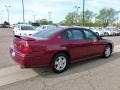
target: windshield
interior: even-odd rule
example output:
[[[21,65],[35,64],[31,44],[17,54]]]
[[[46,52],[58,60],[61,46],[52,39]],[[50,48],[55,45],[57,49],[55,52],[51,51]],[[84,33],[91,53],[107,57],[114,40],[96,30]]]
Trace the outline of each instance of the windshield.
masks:
[[[43,30],[36,33],[32,35],[33,37],[42,38],[49,38],[50,37],[59,31],[59,29],[55,28],[57,29],[43,29]]]
[[[36,30],[31,26],[21,26],[21,30]]]

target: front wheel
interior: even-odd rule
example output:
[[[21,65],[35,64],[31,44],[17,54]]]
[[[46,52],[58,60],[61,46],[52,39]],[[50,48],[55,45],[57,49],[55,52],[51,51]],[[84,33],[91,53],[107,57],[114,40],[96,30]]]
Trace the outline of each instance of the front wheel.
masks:
[[[55,55],[52,61],[52,68],[55,73],[60,73],[64,71],[67,67],[68,65],[68,61],[69,59],[67,55],[63,53],[58,53],[60,54]]]
[[[103,55],[106,59],[107,58],[111,56],[112,50],[110,49],[112,49],[110,45],[107,45],[105,48]]]

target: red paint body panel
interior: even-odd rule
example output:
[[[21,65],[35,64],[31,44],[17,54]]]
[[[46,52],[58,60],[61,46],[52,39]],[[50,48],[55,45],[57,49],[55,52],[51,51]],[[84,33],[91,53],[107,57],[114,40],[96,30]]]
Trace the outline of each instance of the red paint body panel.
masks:
[[[105,47],[108,43],[112,43],[110,41],[102,39],[100,40],[73,40],[65,40],[60,36],[60,32],[62,32],[62,30],[52,37],[48,39],[41,39],[37,40],[29,39],[15,38],[13,42],[13,46],[10,48],[10,52],[11,56],[21,67],[26,68],[43,67],[45,67],[50,66],[52,58],[55,54],[61,51],[65,51],[65,52],[69,53],[70,57],[70,61],[71,63],[82,60],[86,58],[94,57],[95,56],[102,55],[103,51],[104,51]],[[28,45],[28,46],[31,50],[32,51],[28,53],[24,53],[20,50],[21,46],[20,47],[21,43],[23,45]],[[12,55],[13,51],[15,54],[15,56]]]

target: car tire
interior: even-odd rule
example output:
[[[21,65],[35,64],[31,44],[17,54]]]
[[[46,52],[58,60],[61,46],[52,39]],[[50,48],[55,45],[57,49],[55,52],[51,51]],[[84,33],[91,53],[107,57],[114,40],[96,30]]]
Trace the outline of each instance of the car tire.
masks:
[[[57,54],[53,57],[52,62],[52,68],[55,73],[61,73],[65,71],[68,67],[68,64],[69,58],[66,54],[62,53],[58,53],[60,54]]]
[[[103,57],[106,58],[110,57],[112,52],[112,49],[110,45],[107,45],[105,48],[104,52],[103,53]]]

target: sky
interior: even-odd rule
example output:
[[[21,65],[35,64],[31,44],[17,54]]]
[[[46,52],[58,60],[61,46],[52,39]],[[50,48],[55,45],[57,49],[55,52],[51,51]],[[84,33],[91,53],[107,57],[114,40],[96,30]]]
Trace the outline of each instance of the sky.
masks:
[[[80,7],[79,9],[79,13],[81,12],[83,8],[82,9],[83,5],[82,7],[83,0],[24,0],[25,14],[25,22],[32,21],[34,21],[34,17],[35,15],[35,20],[39,19],[43,19],[44,18],[48,20],[49,17],[47,16],[49,15],[48,12],[52,12],[51,16],[51,20],[56,23],[61,21],[64,20],[65,16],[70,12],[76,11],[75,6],[79,6]],[[6,21],[8,21],[7,13],[7,9],[6,9],[5,5],[10,6],[12,6],[9,9],[9,22],[12,23],[16,23],[21,22],[23,21],[22,16],[22,0],[0,0],[0,18],[2,17],[2,20],[0,19],[0,23]],[[113,8],[117,10],[120,10],[120,5],[119,0],[85,0],[85,10],[90,10],[94,12],[94,13],[98,13],[99,11],[100,10],[105,7],[109,8]]]

